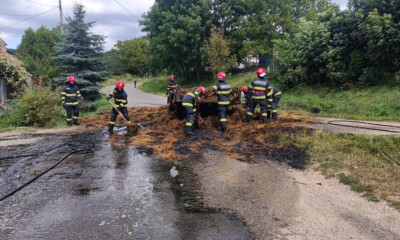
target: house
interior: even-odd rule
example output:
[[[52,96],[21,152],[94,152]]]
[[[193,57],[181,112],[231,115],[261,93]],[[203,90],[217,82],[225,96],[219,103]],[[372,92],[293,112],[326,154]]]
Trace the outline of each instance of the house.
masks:
[[[17,69],[20,73],[21,71],[23,72],[23,76],[26,76],[26,79],[21,80],[21,84],[29,85],[31,82],[31,80],[28,73],[26,73],[26,70],[21,66],[22,64],[18,59],[11,55],[7,53],[7,45],[4,40],[0,38],[0,58],[3,59],[0,63],[0,107],[5,105],[6,101],[13,98],[14,89],[7,82],[6,74],[11,74],[9,73],[5,73],[5,66],[10,66],[14,67],[11,69]],[[5,64],[4,59],[6,59],[6,63]]]
[[[5,76],[0,73],[0,106],[4,104],[7,98],[7,86]],[[7,47],[6,49],[7,44],[0,38],[0,56],[7,56]]]

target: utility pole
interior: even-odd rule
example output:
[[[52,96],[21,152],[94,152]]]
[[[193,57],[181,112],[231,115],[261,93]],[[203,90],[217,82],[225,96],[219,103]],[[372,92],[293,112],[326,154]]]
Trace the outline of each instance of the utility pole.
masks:
[[[64,34],[64,20],[62,6],[61,0],[59,0],[59,5],[60,21],[60,26],[61,34]]]

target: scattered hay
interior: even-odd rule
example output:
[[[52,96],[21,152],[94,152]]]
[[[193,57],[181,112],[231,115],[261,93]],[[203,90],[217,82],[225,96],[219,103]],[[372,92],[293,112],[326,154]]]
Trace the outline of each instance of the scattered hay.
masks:
[[[132,126],[128,128],[128,133],[125,137],[129,143],[140,148],[150,149],[159,157],[165,160],[172,161],[179,161],[204,149],[210,149],[222,151],[227,156],[241,161],[250,162],[255,162],[259,159],[264,159],[279,158],[278,152],[292,147],[285,145],[285,137],[295,134],[297,131],[312,134],[312,130],[306,130],[298,125],[311,122],[309,117],[296,115],[291,113],[280,113],[278,121],[270,123],[266,125],[261,123],[259,112],[254,115],[254,119],[251,123],[247,124],[243,122],[246,115],[246,110],[240,105],[234,105],[229,109],[228,124],[228,130],[223,134],[218,131],[217,128],[219,121],[217,116],[202,117],[201,121],[194,137],[185,137],[183,130],[185,124],[185,120],[177,119],[173,113],[169,112],[167,106],[159,108],[147,107],[132,108],[128,109],[132,122]],[[110,112],[97,115],[95,119],[83,119],[82,123],[98,126],[107,126],[110,116]],[[282,156],[285,158],[296,158],[296,154],[299,149],[292,150],[290,156]],[[113,136],[109,138],[109,142],[119,142],[120,136]],[[117,123],[123,124],[122,118],[118,117]],[[303,157],[304,153],[299,152],[298,155]]]

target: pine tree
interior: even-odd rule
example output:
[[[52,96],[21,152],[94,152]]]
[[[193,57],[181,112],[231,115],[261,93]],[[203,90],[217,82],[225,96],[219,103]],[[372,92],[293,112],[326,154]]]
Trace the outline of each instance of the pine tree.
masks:
[[[63,36],[63,40],[58,47],[58,53],[55,58],[59,61],[62,70],[62,74],[54,80],[58,83],[63,83],[68,75],[73,75],[77,79],[77,83],[85,100],[90,102],[100,98],[100,95],[98,83],[104,80],[105,72],[105,61],[102,60],[103,52],[103,47],[105,36],[90,33],[89,31],[95,22],[84,23],[85,15],[86,11],[83,5],[75,3],[73,7],[73,17],[66,17],[65,35]]]

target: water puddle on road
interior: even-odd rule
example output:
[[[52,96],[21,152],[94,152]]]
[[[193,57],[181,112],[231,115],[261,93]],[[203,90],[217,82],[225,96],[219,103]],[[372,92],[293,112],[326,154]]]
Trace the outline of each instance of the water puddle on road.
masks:
[[[92,154],[74,155],[70,157],[58,167],[47,174],[37,181],[0,204],[0,212],[6,213],[0,217],[0,227],[7,230],[0,233],[7,239],[76,239],[79,235],[79,239],[254,239],[253,235],[243,221],[234,214],[205,208],[195,209],[186,201],[187,195],[182,192],[182,184],[177,180],[183,171],[179,169],[179,164],[154,159],[152,155],[153,151],[145,148],[139,149],[129,145],[129,140],[118,132],[114,135],[112,143],[108,141],[109,137],[104,128],[100,132],[84,135],[84,139],[92,141],[96,144]],[[45,165],[46,161],[44,156],[40,161]],[[60,154],[65,155],[65,148],[63,148]],[[56,153],[52,158],[59,158]]]

